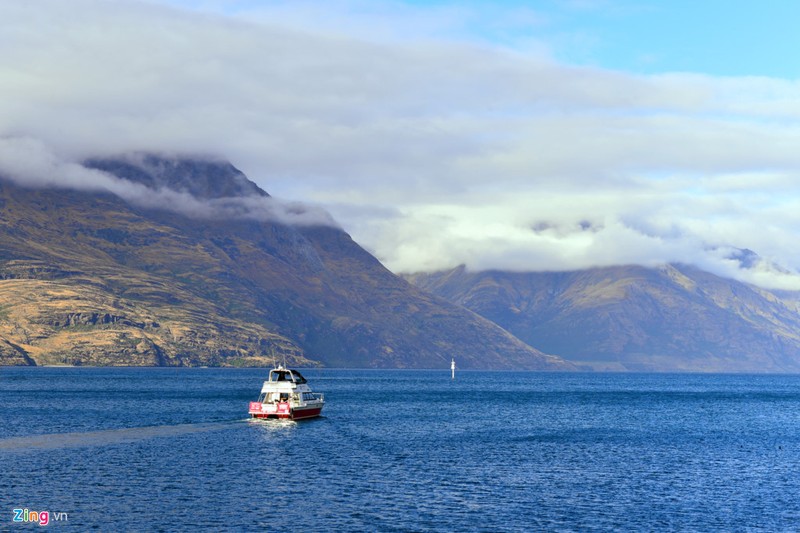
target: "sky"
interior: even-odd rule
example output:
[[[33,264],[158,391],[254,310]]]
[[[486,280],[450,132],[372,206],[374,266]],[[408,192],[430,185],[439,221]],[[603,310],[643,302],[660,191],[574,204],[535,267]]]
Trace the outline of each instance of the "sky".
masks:
[[[276,198],[326,209],[351,236],[395,272],[431,271],[465,265],[471,270],[554,271],[627,264],[689,263],[714,273],[771,288],[800,289],[800,149],[800,63],[792,57],[800,47],[800,3],[784,0],[754,2],[613,0],[459,2],[396,0],[259,1],[189,0],[3,0],[0,11],[0,174],[14,172],[39,185],[61,180],[82,187],[109,179],[78,168],[84,158],[145,151],[226,158]],[[758,263],[737,261],[743,248],[759,254]]]

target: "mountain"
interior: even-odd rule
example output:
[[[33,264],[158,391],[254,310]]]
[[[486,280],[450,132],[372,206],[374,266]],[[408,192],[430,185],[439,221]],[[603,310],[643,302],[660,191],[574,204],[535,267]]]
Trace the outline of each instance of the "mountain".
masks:
[[[153,365],[233,365],[262,366],[285,359],[288,364],[396,368],[447,368],[453,356],[461,368],[569,370],[575,366],[526,345],[496,325],[467,310],[430,295],[391,273],[343,232],[306,206],[279,204],[227,162],[142,155],[85,161],[87,172],[102,173],[116,194],[103,191],[23,187],[16,176],[0,177],[0,364]]]
[[[445,272],[409,276],[410,280],[422,288],[472,310],[500,325],[520,339],[549,353],[555,353],[584,367],[599,370],[640,371],[763,372],[800,372],[800,309],[798,293],[771,291],[717,276],[686,265],[667,265],[660,268],[632,266],[601,268],[573,272],[551,273],[468,272],[462,267]]]

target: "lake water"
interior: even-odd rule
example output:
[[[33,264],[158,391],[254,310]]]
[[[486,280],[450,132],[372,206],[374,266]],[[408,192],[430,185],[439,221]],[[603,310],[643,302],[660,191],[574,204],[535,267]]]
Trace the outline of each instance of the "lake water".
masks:
[[[267,371],[250,369],[186,369],[0,368],[0,530],[21,531],[34,525],[14,522],[14,508],[48,512],[49,527],[78,530],[349,531],[675,531],[800,530],[800,376],[584,374],[460,372],[452,382],[448,371],[304,370],[313,388],[327,396],[323,418],[300,422],[253,422],[246,419],[247,402],[257,396]]]

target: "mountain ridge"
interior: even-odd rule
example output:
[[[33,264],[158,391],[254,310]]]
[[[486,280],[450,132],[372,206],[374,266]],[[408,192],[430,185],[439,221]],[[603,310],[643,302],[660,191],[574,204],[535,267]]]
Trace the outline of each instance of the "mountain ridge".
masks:
[[[149,207],[140,193],[133,203],[109,192],[25,187],[6,179],[0,180],[0,364],[29,364],[267,366],[277,357],[290,364],[390,368],[446,368],[454,355],[462,368],[575,370],[572,364],[532,348],[478,315],[424,292],[394,275],[336,226],[309,223],[292,225],[271,216],[269,209],[283,208],[253,183],[227,162],[188,159],[170,160],[153,155],[131,159],[89,159],[86,166],[155,192],[178,189],[174,201],[190,200],[192,212],[160,202]],[[247,209],[224,211],[242,216],[220,216],[221,211],[202,211],[220,200],[234,199]],[[290,210],[301,212],[304,206],[292,206]]]
[[[207,159],[168,158],[152,154],[140,153],[114,158],[89,158],[82,163],[84,167],[102,171],[124,180],[141,184],[151,189],[167,188],[177,192],[185,192],[201,200],[228,198],[238,198],[250,196],[269,197],[268,193],[251,181],[228,161]]]
[[[503,327],[522,340],[592,370],[640,371],[738,372],[800,372],[800,315],[798,311],[798,293],[768,290],[714,275],[691,266],[674,264],[655,268],[636,266],[609,267],[557,273],[512,273],[499,271],[469,272],[463,267],[438,273],[408,275],[408,279],[422,288],[472,310]]]

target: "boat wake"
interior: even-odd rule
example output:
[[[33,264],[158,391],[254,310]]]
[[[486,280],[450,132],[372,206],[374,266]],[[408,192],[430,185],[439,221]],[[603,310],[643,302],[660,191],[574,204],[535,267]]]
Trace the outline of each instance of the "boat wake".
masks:
[[[175,436],[193,433],[198,433],[231,429],[247,420],[237,420],[235,421],[138,427],[85,432],[77,432],[33,435],[29,436],[0,439],[0,452],[7,451],[18,451],[39,450],[108,445],[132,442],[159,437]]]
[[[250,418],[246,421],[255,426],[273,430],[279,430],[287,428],[293,428],[298,426],[298,422],[290,419],[280,419]]]

